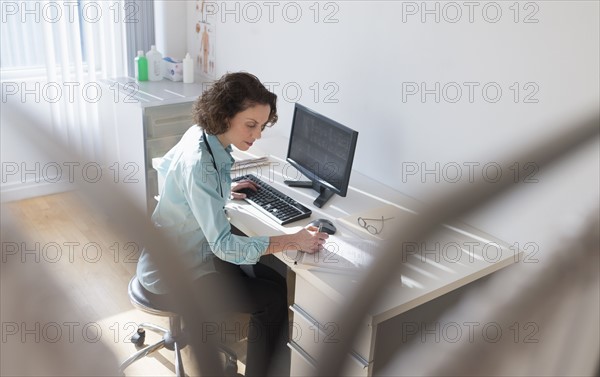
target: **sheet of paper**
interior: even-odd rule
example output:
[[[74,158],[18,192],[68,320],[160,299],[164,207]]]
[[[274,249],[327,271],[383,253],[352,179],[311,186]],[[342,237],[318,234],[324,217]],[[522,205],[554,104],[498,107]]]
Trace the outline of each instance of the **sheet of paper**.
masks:
[[[371,239],[365,239],[360,235],[352,232],[346,226],[338,226],[338,231],[335,236],[330,236],[322,251],[312,254],[304,253],[298,265],[308,268],[314,268],[353,272],[367,267],[374,259],[382,243]]]
[[[231,169],[232,172],[237,171],[252,169],[256,167],[266,165],[270,163],[268,157],[264,156],[265,157],[246,159],[240,160],[236,160]]]

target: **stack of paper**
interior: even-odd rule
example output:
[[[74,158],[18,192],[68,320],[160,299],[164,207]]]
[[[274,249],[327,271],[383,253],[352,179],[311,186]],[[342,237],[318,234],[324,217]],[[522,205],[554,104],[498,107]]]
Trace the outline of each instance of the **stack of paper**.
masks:
[[[235,171],[253,168],[257,166],[259,166],[264,165],[269,163],[269,160],[267,156],[263,156],[263,157],[243,159],[235,161],[231,169],[232,172]]]

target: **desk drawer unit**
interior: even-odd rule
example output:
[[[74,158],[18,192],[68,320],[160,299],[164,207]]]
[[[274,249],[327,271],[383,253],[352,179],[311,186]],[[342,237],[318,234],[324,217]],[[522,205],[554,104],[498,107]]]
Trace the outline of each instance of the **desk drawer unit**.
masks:
[[[193,101],[184,103],[154,106],[145,108],[143,117],[144,129],[145,166],[147,181],[147,189],[146,187],[149,214],[153,211],[156,203],[154,199],[158,192],[156,172],[152,167],[152,159],[156,157],[163,157],[181,138],[187,129],[193,125],[192,111]]]
[[[158,157],[163,157],[171,148],[177,144],[183,135],[177,135],[155,139],[147,140],[146,143],[146,169],[148,170],[152,169],[152,159]]]
[[[289,341],[288,346],[291,350],[290,377],[301,377],[314,375],[317,369],[317,361],[296,343],[293,341]],[[368,368],[358,365],[355,360],[351,360],[350,356],[345,362],[344,367],[341,372],[341,376],[349,376],[364,377],[368,376]]]
[[[183,134],[190,127],[194,124],[192,114],[193,102],[188,103],[165,105],[147,108],[144,114],[144,121],[146,128],[146,137],[150,139]]]
[[[296,283],[294,304],[290,307],[293,312],[293,327],[291,344],[290,348],[294,351],[301,350],[302,352],[293,352],[297,354],[297,358],[302,359],[304,363],[310,363],[316,360],[320,347],[324,344],[336,342],[337,323],[334,319],[335,312],[334,308],[340,308],[338,304],[326,296],[301,276],[296,275]],[[360,329],[352,351],[349,355],[346,363],[344,375],[367,375],[371,353],[371,346],[372,328],[369,323],[364,322]],[[302,357],[302,353],[307,354],[310,358]],[[299,375],[292,368],[292,375]]]
[[[291,344],[290,348],[302,360],[302,363],[298,360],[295,364],[308,364],[313,368],[316,364],[315,355],[318,355],[322,345],[328,343],[335,346],[337,342],[336,338],[336,328],[334,324],[321,324],[305,312],[295,304],[290,307],[294,314],[294,320]],[[347,357],[342,375],[346,376],[367,376],[369,363],[354,351]],[[296,372],[300,372],[305,367],[300,367]],[[296,376],[302,374],[292,373]]]
[[[291,350],[290,376],[293,377],[310,376],[315,375],[316,369],[316,360],[303,350],[298,344],[293,341],[288,342],[288,346]]]

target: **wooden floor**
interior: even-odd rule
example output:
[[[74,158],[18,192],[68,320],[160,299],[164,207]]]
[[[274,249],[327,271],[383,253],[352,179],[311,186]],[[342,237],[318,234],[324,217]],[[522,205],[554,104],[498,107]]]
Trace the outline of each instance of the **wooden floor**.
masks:
[[[127,284],[134,274],[140,251],[139,246],[129,240],[118,237],[109,228],[109,219],[96,215],[85,207],[74,193],[63,193],[6,204],[6,209],[10,219],[19,226],[27,241],[18,243],[18,250],[10,249],[10,253],[5,253],[3,244],[3,256],[9,263],[32,264],[43,268],[73,304],[73,314],[93,323],[101,329],[101,343],[112,352],[117,360],[123,360],[136,350],[129,340],[130,335],[135,331],[137,323],[146,321],[167,327],[167,319],[149,315],[133,309],[127,295]],[[162,350],[158,354],[135,363],[126,370],[127,376],[174,376],[173,355],[172,351]],[[199,375],[190,358],[189,347],[184,350],[184,365],[189,375]],[[148,332],[146,343],[150,343],[160,338]],[[238,354],[245,343],[241,341],[234,345]],[[239,363],[239,371],[243,373],[243,364]]]

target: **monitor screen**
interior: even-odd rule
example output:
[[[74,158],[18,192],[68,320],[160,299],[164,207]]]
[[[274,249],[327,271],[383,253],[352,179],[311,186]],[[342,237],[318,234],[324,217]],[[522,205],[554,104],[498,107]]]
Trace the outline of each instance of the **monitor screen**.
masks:
[[[292,127],[287,156],[287,161],[315,183],[325,187],[341,196],[346,196],[347,189],[350,177],[358,134],[358,132],[313,111],[299,104],[296,104],[292,123]]]

